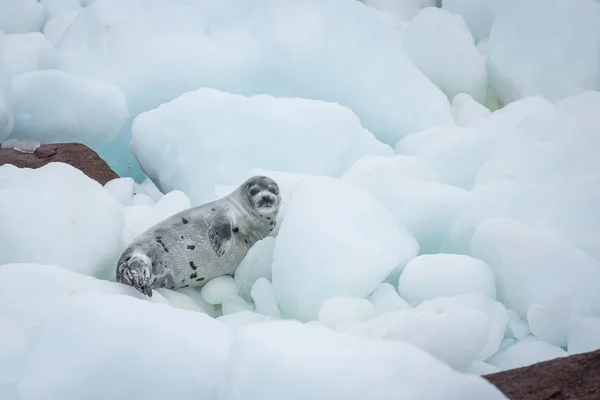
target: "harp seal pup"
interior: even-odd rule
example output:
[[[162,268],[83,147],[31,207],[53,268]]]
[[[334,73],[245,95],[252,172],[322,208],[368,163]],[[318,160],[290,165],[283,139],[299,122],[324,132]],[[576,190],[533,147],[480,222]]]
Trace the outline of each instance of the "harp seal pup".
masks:
[[[248,251],[256,242],[268,236],[276,226],[276,219],[281,203],[280,188],[274,180],[265,176],[253,176],[240,185],[236,190],[226,196],[208,203],[179,212],[148,229],[139,236],[124,250],[117,263],[116,281],[131,286],[148,296],[152,297],[152,289],[161,288],[173,289],[187,287],[201,287],[209,280],[220,275],[233,275]]]

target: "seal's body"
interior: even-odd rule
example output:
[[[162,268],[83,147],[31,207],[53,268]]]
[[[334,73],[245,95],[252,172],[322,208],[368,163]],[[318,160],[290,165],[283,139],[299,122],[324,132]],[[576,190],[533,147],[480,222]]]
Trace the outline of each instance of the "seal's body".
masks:
[[[250,248],[258,241],[268,236],[274,230],[281,200],[277,183],[268,177],[256,176],[247,180],[233,192],[226,196],[203,205],[184,210],[155,225],[143,233],[126,248],[118,261],[117,270],[117,281],[134,287],[148,296],[152,296],[152,288],[163,288],[201,287],[209,280],[217,276],[234,274],[237,268]]]

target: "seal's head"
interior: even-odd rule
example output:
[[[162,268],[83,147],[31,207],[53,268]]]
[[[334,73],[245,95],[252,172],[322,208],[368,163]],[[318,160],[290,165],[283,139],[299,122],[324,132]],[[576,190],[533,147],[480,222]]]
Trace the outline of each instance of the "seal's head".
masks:
[[[278,213],[281,201],[280,190],[278,184],[271,178],[264,176],[253,176],[247,180],[241,185],[240,192],[243,203],[252,211],[262,216],[268,216],[275,215]]]

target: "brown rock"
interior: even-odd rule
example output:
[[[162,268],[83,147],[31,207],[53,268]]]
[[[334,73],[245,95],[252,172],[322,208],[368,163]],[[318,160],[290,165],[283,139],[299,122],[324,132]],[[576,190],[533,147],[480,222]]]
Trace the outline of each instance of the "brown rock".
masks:
[[[500,372],[484,376],[489,381],[499,388],[510,400],[600,400],[600,349],[598,351],[558,358],[553,360],[543,362],[520,368]]]
[[[68,164],[80,170],[86,175],[103,185],[107,182],[111,180],[119,177],[97,153],[85,145],[78,143],[57,143],[55,144],[46,144],[39,147],[32,153],[25,153],[17,151],[13,149],[0,149],[0,165],[11,164],[23,168],[31,168],[35,169],[52,162],[60,162]]]

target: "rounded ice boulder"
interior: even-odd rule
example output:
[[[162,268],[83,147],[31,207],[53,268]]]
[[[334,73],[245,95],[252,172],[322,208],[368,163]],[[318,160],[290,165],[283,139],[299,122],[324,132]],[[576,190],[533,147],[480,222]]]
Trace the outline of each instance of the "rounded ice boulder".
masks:
[[[433,254],[418,256],[410,261],[403,270],[398,283],[398,289],[401,296],[414,305],[439,296],[452,296],[473,293],[479,293],[492,299],[496,298],[495,280],[491,267],[483,261],[466,255],[448,254]]]
[[[362,126],[357,116],[350,110],[338,104],[299,98],[278,98],[268,95],[244,96],[203,88],[183,95],[153,110],[140,114],[132,125],[132,148],[145,173],[165,192],[177,189],[185,192],[195,205],[213,200],[214,186],[237,184],[245,179],[247,171],[253,168],[338,177],[358,159],[365,155],[394,155],[393,149],[379,141]]]
[[[487,45],[489,79],[490,85],[497,93],[501,101],[505,104],[526,96],[540,94],[551,101],[556,102],[568,96],[591,90],[600,90],[600,3],[588,0],[574,0],[566,2],[562,0],[508,0],[497,2],[496,16]]]
[[[55,68],[57,61],[55,50],[51,42],[41,32],[33,32],[24,34],[11,34],[0,37],[0,46],[3,50],[5,59],[12,77],[22,73],[35,70]]]
[[[0,31],[6,34],[15,33],[25,33],[40,30],[43,24],[45,18],[43,5],[37,0],[4,0],[0,2]]]
[[[14,127],[14,121],[12,113],[11,93],[12,85],[11,73],[7,64],[6,63],[2,47],[0,45],[0,142],[2,141],[11,134]]]
[[[67,71],[117,85],[126,95],[133,115],[152,109],[188,91],[203,87],[247,95],[268,94],[282,97],[318,99],[340,104],[353,110],[367,128],[381,140],[391,145],[408,132],[424,129],[432,126],[453,124],[449,103],[441,91],[420,72],[401,49],[400,34],[391,30],[383,23],[380,13],[358,1],[336,0],[275,1],[267,0],[254,1],[249,9],[246,0],[223,2],[146,0],[142,1],[96,0],[80,11],[60,40],[59,50],[62,66]],[[424,0],[403,0],[405,4]]]
[[[530,306],[535,303],[546,304],[555,296],[563,293],[572,295],[576,311],[583,315],[600,316],[600,264],[580,249],[575,247],[560,234],[547,230],[533,228],[514,220],[506,218],[491,218],[477,227],[471,242],[472,255],[485,261],[492,267],[497,283],[498,299],[524,317]]]
[[[445,240],[448,229],[460,215],[468,203],[469,192],[461,188],[444,184],[436,181],[440,179],[439,173],[427,161],[410,156],[400,155],[395,157],[375,159],[361,158],[341,179],[371,194],[393,213],[399,223],[409,229],[419,243],[421,252],[430,253],[438,252]]]
[[[12,95],[14,123],[13,138],[32,137],[43,143],[68,142],[78,142],[97,149],[113,140],[119,132],[129,115],[125,97],[119,89],[106,83],[83,78],[60,70],[29,71],[17,76],[12,80]]]
[[[387,341],[373,341],[342,334],[317,325],[306,325],[293,321],[259,323],[248,327],[234,338],[218,395],[220,400],[307,400],[363,400],[367,399],[390,400],[406,399],[485,400],[506,400],[505,396],[494,386],[480,377],[457,372],[423,351],[407,343]]]
[[[175,309],[167,306],[154,304],[123,295],[97,296],[90,295],[76,300],[58,313],[52,321],[43,327],[38,336],[19,384],[19,392],[23,400],[102,400],[110,398],[141,398],[149,400],[171,398],[184,400],[213,399],[223,370],[231,338],[229,328],[205,314]]]
[[[303,320],[315,320],[322,302],[327,298],[334,296],[368,297],[389,274],[415,256],[420,248],[412,236],[398,224],[395,218],[381,203],[368,193],[333,178],[305,178],[297,184],[292,194],[286,210],[286,214],[275,242],[272,271],[273,288],[283,315]]]
[[[124,217],[122,206],[112,195],[97,182],[89,178],[80,171],[69,165],[61,163],[50,163],[38,169],[20,169],[10,165],[0,166],[0,238],[0,264],[15,262],[26,262],[59,265],[77,272],[98,277],[108,277],[112,274],[118,253],[121,249],[121,237],[123,229]]]
[[[480,103],[484,101],[486,93],[486,72],[485,65],[477,50],[472,36],[466,24],[460,16],[452,14],[445,10],[434,7],[427,7],[422,10],[412,19],[403,33],[403,49],[420,70],[445,93],[450,100],[459,93],[467,93]]]

